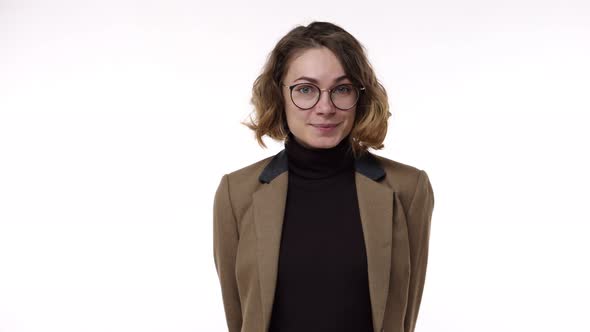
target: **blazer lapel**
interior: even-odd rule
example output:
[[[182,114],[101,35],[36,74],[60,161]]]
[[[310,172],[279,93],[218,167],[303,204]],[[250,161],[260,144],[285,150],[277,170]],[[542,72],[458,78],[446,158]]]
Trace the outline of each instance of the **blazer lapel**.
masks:
[[[366,154],[355,161],[355,180],[360,214],[367,256],[369,288],[374,327],[375,331],[380,331],[383,321],[390,277],[392,250],[392,235],[395,194],[393,190],[377,182],[386,174],[371,154]],[[284,150],[277,154],[260,175],[260,181],[267,184],[253,194],[253,211],[258,244],[257,251],[262,305],[263,331],[267,331],[270,321],[276,286],[278,263],[282,228],[288,185],[288,167]]]
[[[390,278],[392,247],[392,238],[394,193],[391,189],[357,172],[355,176],[359,208],[363,230],[367,256],[369,288],[372,311],[374,330],[381,331],[384,316]]]
[[[287,171],[276,177],[269,183],[253,194],[253,208],[255,225],[258,244],[257,252],[259,268],[260,287],[262,303],[263,331],[267,331],[270,320],[275,291],[279,255],[279,251],[286,199],[288,180]]]

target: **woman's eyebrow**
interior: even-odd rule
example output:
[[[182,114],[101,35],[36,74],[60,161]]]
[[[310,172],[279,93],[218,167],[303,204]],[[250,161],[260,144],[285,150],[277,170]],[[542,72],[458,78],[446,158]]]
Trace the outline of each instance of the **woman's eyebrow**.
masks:
[[[306,80],[316,84],[320,83],[319,82],[318,80],[310,77],[304,76],[302,76],[298,78],[293,82],[300,80]],[[347,75],[342,75],[334,80],[333,83],[338,82],[349,78],[348,77]]]

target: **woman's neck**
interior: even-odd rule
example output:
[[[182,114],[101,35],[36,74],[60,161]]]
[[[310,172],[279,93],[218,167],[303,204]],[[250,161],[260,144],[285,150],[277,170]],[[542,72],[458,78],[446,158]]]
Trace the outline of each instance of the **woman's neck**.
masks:
[[[285,149],[287,154],[289,166],[289,171],[303,177],[310,178],[324,178],[329,177],[347,169],[352,169],[354,164],[354,159],[350,145],[348,136],[342,139],[339,144],[331,148],[314,148],[308,147],[298,141],[292,133],[289,133],[289,137],[285,143]]]

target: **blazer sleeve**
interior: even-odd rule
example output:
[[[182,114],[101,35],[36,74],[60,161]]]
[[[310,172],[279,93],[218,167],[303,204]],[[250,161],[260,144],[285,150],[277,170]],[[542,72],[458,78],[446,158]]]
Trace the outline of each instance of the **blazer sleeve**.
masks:
[[[222,178],[215,194],[213,214],[213,247],[214,261],[221,288],[222,298],[228,328],[230,332],[240,332],[242,323],[242,314],[240,301],[235,273],[236,257],[239,238],[239,234],[236,220],[231,203],[230,198],[228,175],[226,174]]]
[[[420,170],[414,194],[410,204],[406,218],[407,218],[410,247],[410,261],[411,267],[408,300],[404,324],[404,332],[414,332],[422,296],[426,273],[428,254],[430,232],[431,218],[434,206],[434,199],[433,190],[428,176],[425,171]]]

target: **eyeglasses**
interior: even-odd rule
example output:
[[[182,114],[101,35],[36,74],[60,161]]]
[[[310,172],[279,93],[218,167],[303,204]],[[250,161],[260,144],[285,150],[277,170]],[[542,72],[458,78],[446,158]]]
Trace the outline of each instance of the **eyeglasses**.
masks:
[[[300,83],[289,86],[282,84],[285,87],[289,88],[291,100],[296,106],[302,110],[307,110],[312,108],[316,105],[320,98],[322,91],[328,91],[332,104],[337,108],[341,110],[348,110],[354,107],[357,103],[359,99],[361,90],[362,91],[366,89],[363,87],[359,87],[353,84],[342,84],[329,89],[320,89],[317,85],[310,83]]]

